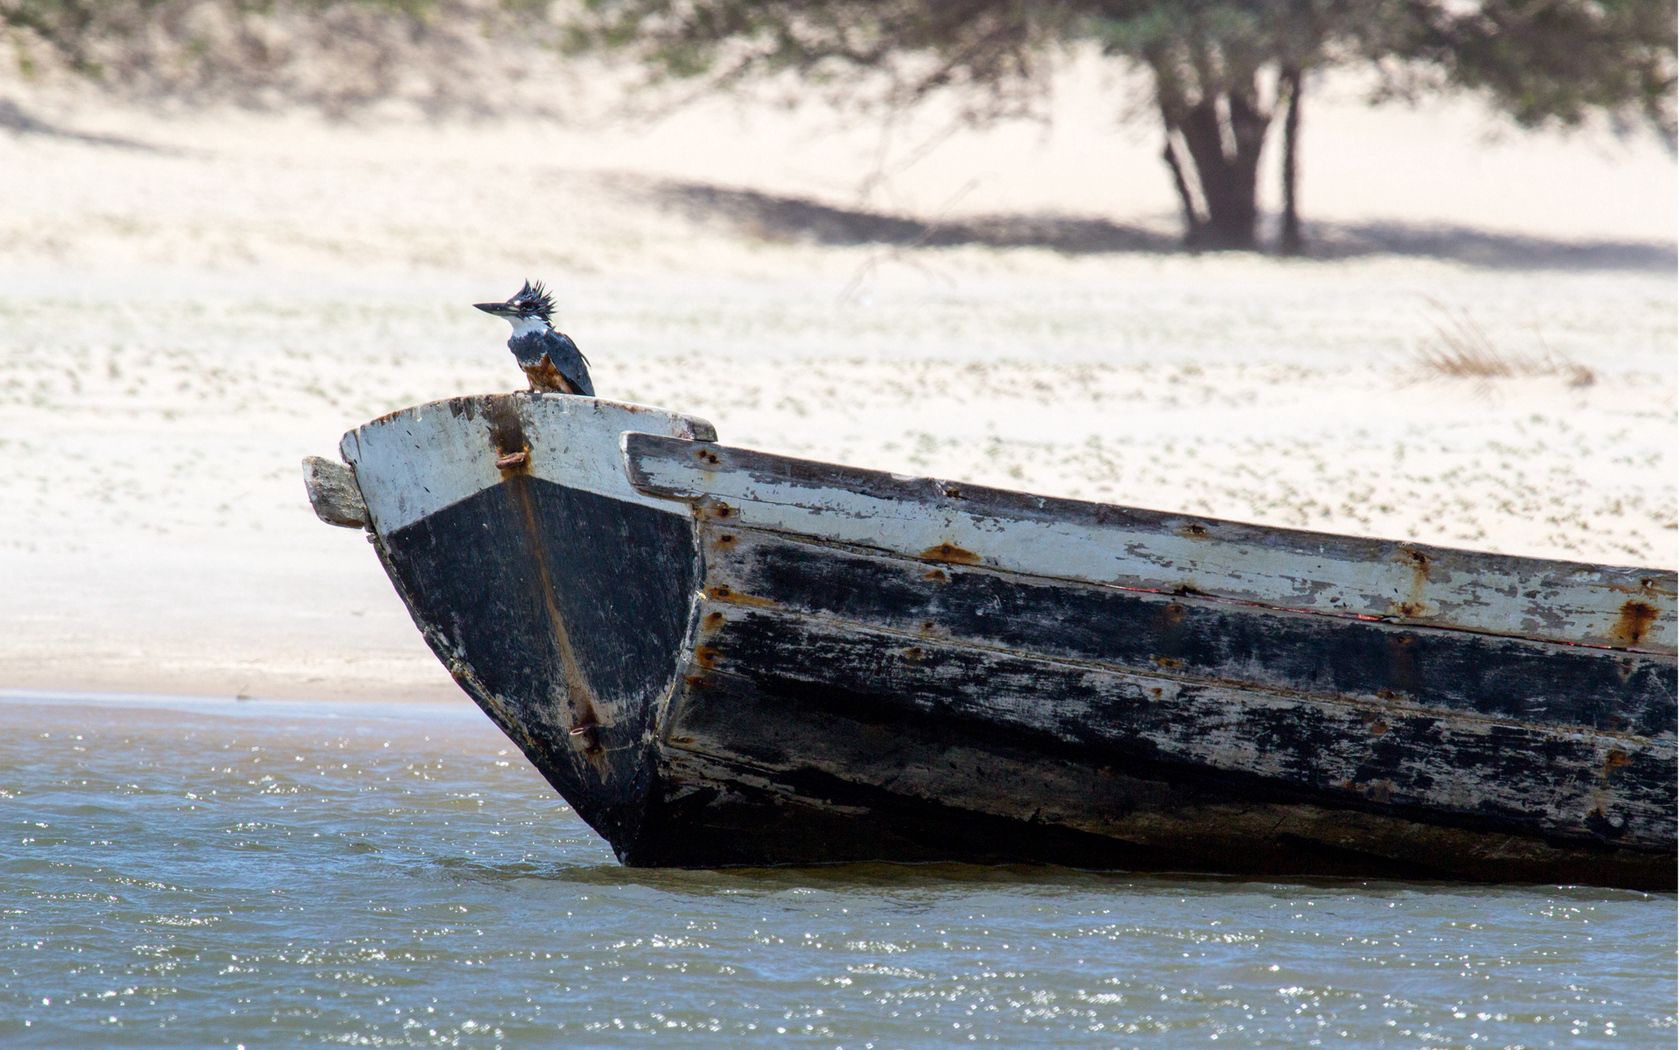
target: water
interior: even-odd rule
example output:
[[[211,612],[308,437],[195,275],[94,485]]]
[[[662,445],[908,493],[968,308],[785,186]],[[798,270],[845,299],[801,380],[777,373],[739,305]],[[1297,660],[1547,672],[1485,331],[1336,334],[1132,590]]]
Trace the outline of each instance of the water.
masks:
[[[607,1045],[669,1032],[677,1045],[890,1047],[920,1045],[1119,1046],[1673,1047],[1676,1038],[1675,897],[1579,888],[1488,888],[1359,882],[1300,884],[1106,875],[1051,868],[875,866],[763,871],[664,872],[623,869],[473,707],[45,698],[0,694],[0,1042],[6,1046]]]

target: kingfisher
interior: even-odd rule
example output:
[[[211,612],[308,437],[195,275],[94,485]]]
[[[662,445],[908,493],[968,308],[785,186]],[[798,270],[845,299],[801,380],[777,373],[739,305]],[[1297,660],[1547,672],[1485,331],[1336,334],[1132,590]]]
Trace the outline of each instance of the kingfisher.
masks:
[[[514,328],[508,346],[528,378],[531,390],[595,396],[587,360],[570,337],[552,327],[553,300],[541,283],[527,280],[522,288],[505,302],[474,304],[477,309],[507,319]]]

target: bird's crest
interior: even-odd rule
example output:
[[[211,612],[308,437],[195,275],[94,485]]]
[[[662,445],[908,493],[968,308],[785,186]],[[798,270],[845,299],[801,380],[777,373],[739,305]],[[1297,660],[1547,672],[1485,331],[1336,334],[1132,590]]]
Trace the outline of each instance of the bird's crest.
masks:
[[[509,304],[517,308],[520,315],[541,317],[545,321],[550,320],[554,307],[553,299],[541,282],[532,282],[527,280],[521,290],[508,300]]]

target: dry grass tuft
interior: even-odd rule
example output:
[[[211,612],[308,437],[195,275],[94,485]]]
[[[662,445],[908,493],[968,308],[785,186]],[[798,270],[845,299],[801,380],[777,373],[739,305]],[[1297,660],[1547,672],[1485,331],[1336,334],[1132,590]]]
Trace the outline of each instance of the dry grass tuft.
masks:
[[[1553,351],[1542,342],[1543,352],[1535,357],[1500,350],[1466,310],[1450,308],[1431,298],[1431,305],[1442,315],[1435,323],[1435,335],[1418,348],[1414,360],[1420,370],[1429,376],[1460,379],[1472,379],[1485,386],[1495,379],[1560,375],[1570,387],[1581,388],[1593,385],[1598,380],[1592,369]]]

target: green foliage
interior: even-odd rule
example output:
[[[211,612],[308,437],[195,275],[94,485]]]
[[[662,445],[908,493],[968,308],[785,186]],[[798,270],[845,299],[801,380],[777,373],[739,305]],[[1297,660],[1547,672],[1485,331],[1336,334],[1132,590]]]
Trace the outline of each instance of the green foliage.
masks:
[[[942,3],[845,0],[588,0],[568,33],[569,47],[627,54],[663,77],[714,77],[719,85],[786,70],[829,80],[869,69],[893,78],[900,98],[918,99],[933,91],[958,87],[1005,97],[1020,95],[1024,81],[1043,77],[1053,48],[1086,39],[1121,60],[1142,64],[1191,97],[1242,85],[1265,69],[1308,69],[1352,62],[1373,64],[1383,73],[1388,97],[1459,89],[1478,93],[1525,125],[1578,124],[1597,111],[1625,123],[1641,118],[1673,133],[1676,12],[1672,0],[1049,0],[952,0]]]
[[[582,13],[571,25],[566,44],[573,52],[602,51],[631,56],[657,78],[704,78],[722,87],[753,77],[793,71],[810,83],[836,86],[835,102],[913,102],[939,90],[973,88],[964,96],[997,117],[1019,108],[1017,93],[1041,77],[1046,52],[1067,35],[1060,25],[1070,10],[1065,4],[999,0],[872,0],[708,0],[679,4],[666,0],[587,0]],[[878,74],[865,82],[858,73]]]
[[[1485,97],[1523,126],[1578,125],[1600,112],[1625,127],[1643,120],[1672,138],[1675,132],[1676,6],[1664,0],[1485,0],[1473,6],[1416,0],[1396,7],[1392,15],[1359,40],[1368,57],[1388,64],[1390,88],[1409,97],[1440,89],[1463,88]]]
[[[1056,49],[1079,41],[1093,42],[1112,57],[1150,69],[1169,104],[1234,91],[1240,94],[1269,71],[1368,62],[1382,73],[1385,98],[1463,89],[1483,96],[1524,126],[1577,125],[1601,112],[1626,127],[1644,121],[1674,135],[1676,9],[1672,0],[940,0],[586,0],[562,30],[565,48],[627,55],[660,77],[709,80],[723,86],[788,71],[828,89],[836,102],[914,102],[940,90],[960,93],[973,120],[1021,113],[1042,90]],[[419,28],[472,19],[489,9],[520,20],[546,20],[549,0],[128,0],[0,0],[0,36],[26,71],[49,55],[78,72],[98,76],[127,36],[178,34],[176,59],[189,61],[207,42],[193,39],[193,13],[210,8],[236,20],[302,16],[390,18]]]

